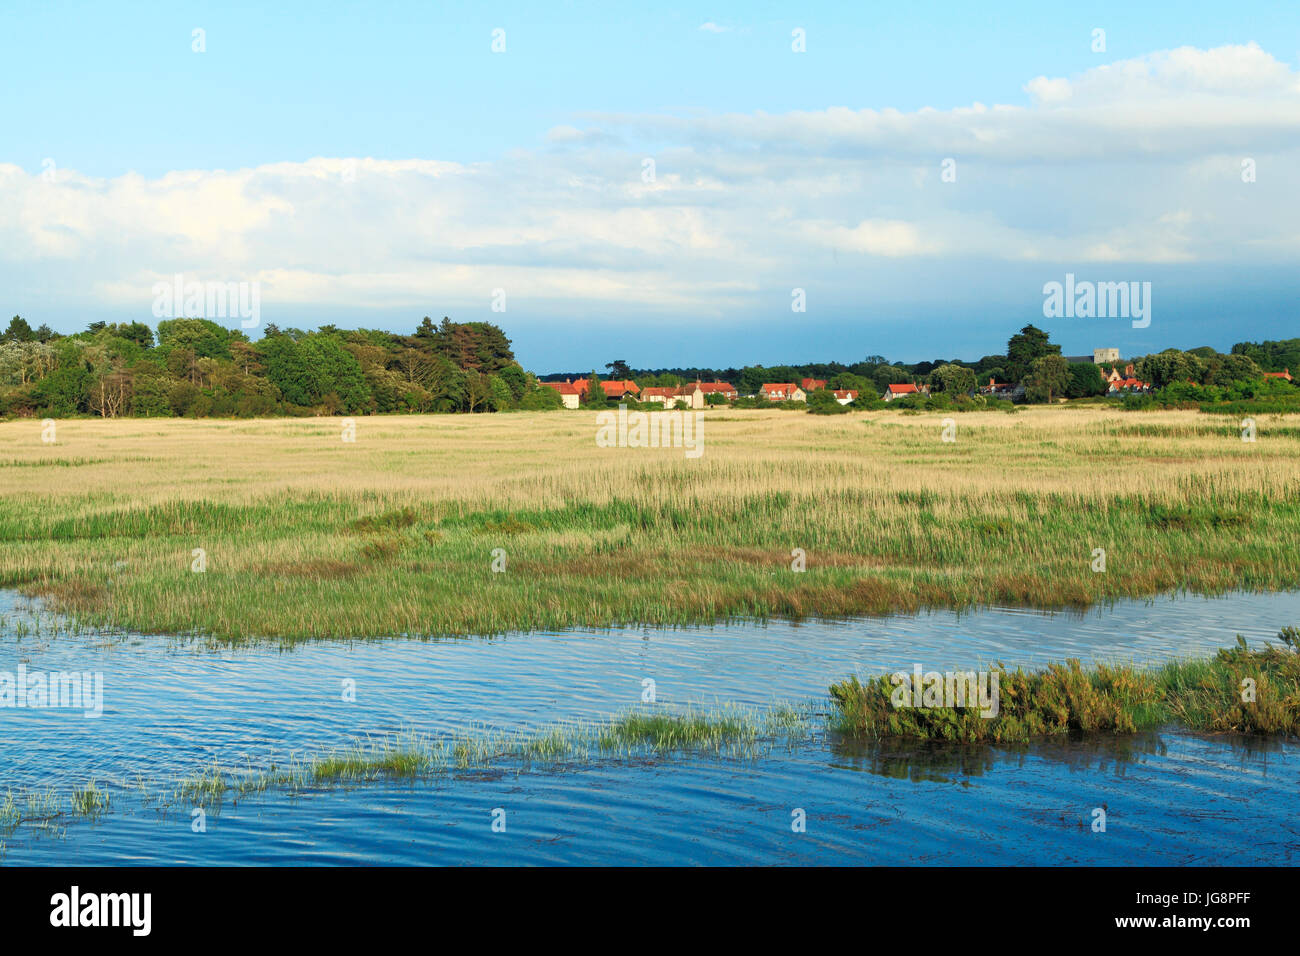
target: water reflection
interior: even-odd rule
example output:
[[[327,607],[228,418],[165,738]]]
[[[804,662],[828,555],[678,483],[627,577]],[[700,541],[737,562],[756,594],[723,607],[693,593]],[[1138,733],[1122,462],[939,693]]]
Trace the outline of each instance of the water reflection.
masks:
[[[1122,864],[1143,856],[1173,863],[1287,861],[1300,845],[1293,809],[1300,782],[1300,747],[1277,741],[1164,733],[1088,740],[1053,739],[1018,749],[903,742],[868,744],[827,734],[745,761],[684,757],[494,772],[439,780],[272,794],[224,811],[203,840],[192,839],[186,813],[139,807],[128,791],[137,772],[154,786],[211,765],[263,767],[292,753],[313,754],[402,730],[438,736],[484,726],[519,734],[561,722],[599,720],[640,705],[645,679],[654,680],[658,706],[737,704],[761,709],[779,701],[825,701],[827,687],[849,674],[911,668],[970,669],[994,660],[1030,667],[1061,659],[1152,662],[1212,652],[1240,632],[1257,645],[1300,619],[1300,593],[1132,602],[1070,615],[1000,609],[839,622],[513,635],[493,639],[336,641],[215,647],[201,640],[72,633],[66,624],[0,591],[0,670],[103,671],[105,715],[90,721],[71,711],[0,708],[0,791],[53,787],[65,795],[91,779],[123,782],[106,817],[51,840],[45,832],[2,836],[5,862],[458,862],[855,863],[906,857],[920,839],[935,858],[1015,864],[1072,861]],[[504,843],[479,825],[483,805],[520,807],[519,842]],[[1106,840],[1079,843],[1079,826],[1094,807],[1108,808],[1113,825]],[[790,841],[790,808],[807,807],[813,839]],[[355,701],[340,698],[342,679],[356,681]]]

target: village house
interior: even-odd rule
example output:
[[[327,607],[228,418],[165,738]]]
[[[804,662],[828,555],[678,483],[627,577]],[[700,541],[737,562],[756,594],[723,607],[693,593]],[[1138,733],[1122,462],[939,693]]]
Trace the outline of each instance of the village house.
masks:
[[[801,382],[802,389],[806,393],[826,388],[828,384],[826,380],[821,380],[810,378],[804,378]]]
[[[855,390],[833,390],[833,394],[840,405],[848,405],[857,399],[859,393]]]
[[[884,401],[889,402],[908,395],[921,394],[928,394],[929,390],[929,386],[923,386],[919,387],[910,383],[888,385],[886,392],[882,396]]]
[[[570,382],[567,381],[562,383],[550,382],[546,382],[540,383],[556,390],[560,394],[564,408],[578,409],[582,392]]]
[[[1116,366],[1112,366],[1108,374],[1103,369],[1103,378],[1109,385],[1127,379],[1132,379],[1136,377],[1135,367],[1132,363],[1128,363],[1125,367],[1123,375],[1121,374]]]
[[[667,410],[675,406],[678,388],[669,386],[649,386],[641,390],[639,401],[643,403],[655,403],[664,405]]]
[[[797,401],[802,402],[806,401],[806,394],[803,389],[792,383],[764,383],[761,387],[761,394],[770,401]]]
[[[1130,362],[1125,365],[1124,372],[1121,374],[1117,366],[1112,366],[1108,372],[1102,369],[1102,375],[1107,387],[1107,394],[1117,394],[1121,392],[1144,392],[1152,390],[1150,384],[1142,381],[1137,377],[1134,364]]]
[[[1122,392],[1144,392],[1149,391],[1151,387],[1149,383],[1144,382],[1134,377],[1130,376],[1109,382],[1108,390],[1108,394],[1114,394]]]
[[[728,383],[721,381],[705,383],[698,380],[676,390],[675,394],[677,399],[687,407],[694,409],[703,409],[707,403],[707,396],[713,394],[720,394],[729,401],[735,400],[738,396],[737,390]]]
[[[986,385],[980,386],[977,390],[979,394],[1000,399],[1011,400],[1015,394],[1016,390],[1016,386],[1008,383],[1001,383],[997,382],[991,377]]]
[[[640,391],[635,382],[630,380],[612,380],[599,382],[606,398],[621,399],[628,395],[636,396]],[[572,384],[579,390],[579,394],[585,397],[590,388],[590,381],[586,379],[580,379]]]
[[[1289,382],[1293,380],[1288,368],[1281,373],[1273,372],[1264,372],[1264,378],[1281,378]]]

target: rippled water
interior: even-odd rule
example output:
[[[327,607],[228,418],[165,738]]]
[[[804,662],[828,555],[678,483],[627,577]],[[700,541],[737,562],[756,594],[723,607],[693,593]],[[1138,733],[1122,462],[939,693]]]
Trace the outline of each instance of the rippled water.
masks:
[[[644,679],[654,680],[658,706],[731,702],[754,705],[824,698],[828,684],[856,670],[864,675],[922,664],[926,669],[973,668],[998,660],[1014,667],[1074,657],[1085,660],[1152,662],[1207,653],[1242,634],[1256,644],[1300,619],[1300,593],[1127,602],[1083,614],[996,610],[826,623],[751,625],[698,629],[519,635],[437,642],[394,640],[215,649],[200,643],[141,637],[17,636],[24,603],[1,596],[0,671],[102,671],[104,716],[88,720],[80,711],[0,709],[0,787],[68,791],[94,777],[111,788],[112,811],[95,822],[69,821],[59,836],[22,827],[6,835],[3,862],[396,863],[1133,863],[1294,863],[1300,841],[1295,820],[1300,746],[1165,734],[1093,744],[1058,742],[1011,754],[982,748],[860,748],[824,734],[753,760],[707,757],[596,761],[560,768],[479,772],[412,784],[375,783],[254,797],[209,816],[207,833],[193,834],[187,806],[160,810],[132,796],[135,776],[157,785],[213,763],[264,766],[291,754],[326,751],[356,737],[410,730],[434,733],[486,726],[514,732],[567,720],[603,717],[640,704]],[[1107,832],[1090,830],[1095,807],[1107,808]],[[505,809],[506,832],[492,832],[492,809]],[[790,829],[796,807],[807,815],[806,833]],[[343,681],[355,681],[356,702],[344,702]]]

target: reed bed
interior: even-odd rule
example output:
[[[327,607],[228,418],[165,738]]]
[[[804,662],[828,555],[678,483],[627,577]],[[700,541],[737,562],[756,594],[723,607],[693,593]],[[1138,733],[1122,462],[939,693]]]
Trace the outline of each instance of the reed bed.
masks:
[[[0,422],[0,584],[40,596],[83,626],[239,640],[457,634],[625,625],[681,625],[741,619],[832,617],[978,605],[1073,606],[1184,589],[1205,594],[1300,587],[1300,432],[1291,416],[1258,416],[1256,442],[1243,442],[1237,423],[1188,412],[1125,413],[1096,405],[957,414],[956,442],[942,441],[943,413],[904,415],[889,410],[826,417],[765,410],[704,412],[703,455],[688,459],[681,449],[599,448],[594,412],[361,418],[355,443],[343,442],[339,420],[75,420],[58,423],[57,444],[43,445],[37,421]],[[1091,570],[1097,547],[1106,550],[1106,572]],[[194,548],[206,554],[206,570],[194,573]],[[796,548],[806,554],[804,571],[794,569]]]

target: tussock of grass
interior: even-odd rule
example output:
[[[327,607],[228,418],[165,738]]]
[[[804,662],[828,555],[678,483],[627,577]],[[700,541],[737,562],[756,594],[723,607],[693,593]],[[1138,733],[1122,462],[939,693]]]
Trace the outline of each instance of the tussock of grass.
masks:
[[[1195,731],[1300,736],[1300,631],[1292,627],[1278,634],[1284,645],[1251,651],[1239,636],[1237,647],[1220,650],[1213,659],[1171,662],[1157,669],[1101,665],[1087,671],[1074,659],[1034,673],[998,667],[999,705],[997,716],[983,717],[978,707],[894,707],[891,698],[896,688],[888,675],[863,683],[854,676],[829,688],[836,712],[831,725],[842,734],[865,739],[903,738],[1008,744],[1061,734],[1129,734],[1173,724]],[[1248,686],[1253,689],[1253,700],[1242,692]]]
[[[1260,651],[1250,651],[1240,636],[1236,647],[1220,650],[1213,660],[1176,662],[1165,665],[1159,672],[1169,719],[1173,722],[1197,731],[1300,736],[1300,629],[1289,627],[1279,633],[1283,646],[1272,645]],[[1254,701],[1243,701],[1244,681],[1254,681]]]
[[[98,788],[95,781],[91,780],[85,787],[73,791],[71,798],[72,809],[77,815],[93,818],[103,813],[108,807],[108,796],[104,791]]]
[[[349,525],[350,530],[360,533],[366,533],[402,529],[416,523],[418,516],[412,508],[404,507],[379,514],[364,517],[356,520]]]

